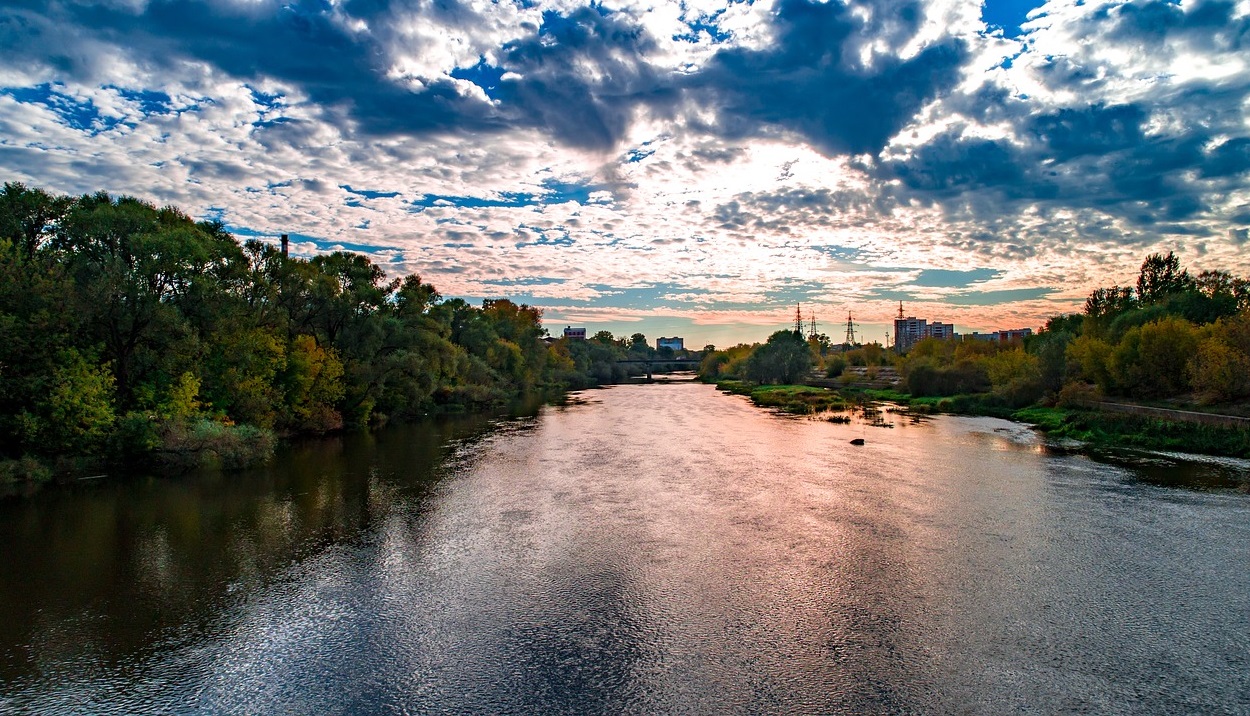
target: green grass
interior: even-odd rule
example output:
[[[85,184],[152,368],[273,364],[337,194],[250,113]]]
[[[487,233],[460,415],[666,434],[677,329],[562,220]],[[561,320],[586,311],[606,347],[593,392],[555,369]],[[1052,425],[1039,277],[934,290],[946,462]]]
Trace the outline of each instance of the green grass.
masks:
[[[1068,418],[1072,415],[1073,411],[1061,408],[1038,406],[1031,406],[1016,411],[1012,414],[1012,418],[1017,421],[1030,424],[1048,433],[1060,430]]]
[[[827,389],[794,385],[782,385],[780,386],[760,386],[751,392],[750,397],[755,404],[766,407],[773,407],[786,412],[797,414],[808,414],[833,410],[844,410],[848,407],[846,402],[838,392]]]
[[[807,414],[832,410],[845,410],[854,402],[865,400],[897,403],[916,413],[949,413],[1007,418],[1032,425],[1054,438],[1066,438],[1101,447],[1127,447],[1250,458],[1250,430],[1168,421],[1155,418],[1035,405],[1013,410],[998,397],[988,393],[942,397],[917,397],[894,390],[872,389],[841,389],[837,391],[803,386],[758,386],[742,381],[725,381],[717,384],[721,390],[750,397],[755,404],[797,414]]]
[[[1162,420],[1157,418],[1104,413],[1093,411],[1069,411],[1058,426],[1052,429],[1039,425],[1050,436],[1074,439],[1092,445],[1112,447],[1130,447],[1246,458],[1250,458],[1250,430]]]
[[[748,382],[736,381],[723,381],[717,384],[718,389],[734,394],[749,396],[754,404],[794,414],[810,414],[833,410],[838,411],[848,409],[847,401],[835,390],[800,385],[776,385],[756,386]]]
[[[870,389],[860,390],[860,394],[869,399],[878,401],[899,403],[900,404],[906,405],[916,400],[925,400],[923,399],[914,398],[909,394],[890,389]]]
[[[739,395],[750,396],[755,387],[754,384],[745,381],[733,380],[723,380],[716,383],[717,389],[731,394]]]

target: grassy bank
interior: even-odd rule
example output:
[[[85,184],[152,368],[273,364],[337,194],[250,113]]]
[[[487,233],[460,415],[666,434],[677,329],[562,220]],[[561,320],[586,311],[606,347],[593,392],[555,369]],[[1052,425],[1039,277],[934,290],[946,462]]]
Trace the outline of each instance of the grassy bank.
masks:
[[[1250,430],[1171,421],[1148,417],[1037,405],[1017,409],[1009,406],[1000,398],[991,394],[974,394],[945,397],[917,397],[894,390],[844,388],[836,390],[793,385],[759,386],[744,381],[720,381],[716,386],[722,391],[750,397],[754,404],[792,414],[810,414],[829,410],[840,411],[860,403],[888,402],[904,406],[907,412],[926,414],[941,413],[997,417],[1030,424],[1052,438],[1074,440],[1097,447],[1123,447],[1215,455],[1250,459]]]
[[[718,382],[716,388],[732,394],[748,396],[755,405],[774,409],[791,414],[810,414],[828,411],[841,411],[849,408],[847,401],[835,390],[798,385],[770,385],[758,386],[748,382],[730,380]]]
[[[941,398],[915,397],[895,391],[870,391],[863,391],[864,398],[893,402],[907,406],[909,411],[928,414],[945,413],[999,417],[1032,425],[1052,438],[1073,440],[1099,447],[1127,447],[1245,458],[1250,458],[1250,431],[1236,428],[1205,425],[1148,417],[1037,405],[1013,409],[991,394],[961,395]]]
[[[1157,418],[1090,411],[1037,408],[1018,411],[1016,419],[1034,424],[1052,437],[1073,439],[1091,445],[1109,447],[1126,447],[1234,457],[1250,459],[1250,430],[1163,420]]]
[[[168,473],[176,473],[198,468],[237,469],[262,464],[272,456],[278,439],[272,431],[249,425],[231,425],[207,419],[167,421],[131,414],[124,420],[110,440],[91,455],[72,455],[24,456],[20,458],[0,460],[0,485],[31,484],[78,479],[87,476],[103,476],[120,469],[131,471],[137,468]]]

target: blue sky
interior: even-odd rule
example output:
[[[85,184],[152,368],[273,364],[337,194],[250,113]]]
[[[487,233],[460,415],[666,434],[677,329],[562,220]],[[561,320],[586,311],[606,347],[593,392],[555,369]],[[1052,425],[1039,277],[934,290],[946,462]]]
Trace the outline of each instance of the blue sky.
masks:
[[[180,206],[195,216],[220,219],[241,237],[291,236],[298,255],[345,249],[369,253],[392,274],[418,273],[448,297],[511,297],[542,307],[553,333],[569,323],[621,334],[683,335],[689,345],[759,340],[791,322],[796,301],[833,337],[841,337],[848,312],[870,337],[881,337],[898,308],[971,331],[1042,324],[1047,316],[1077,308],[1093,287],[1130,282],[1146,253],[1174,250],[1191,269],[1220,268],[1250,275],[1250,135],[1245,108],[1250,105],[1250,7],[1244,2],[1176,2],[888,0],[813,2],[806,0],[619,0],[585,3],[574,0],[224,0],[68,2],[5,2],[0,22],[0,178],[73,194],[102,190]]]

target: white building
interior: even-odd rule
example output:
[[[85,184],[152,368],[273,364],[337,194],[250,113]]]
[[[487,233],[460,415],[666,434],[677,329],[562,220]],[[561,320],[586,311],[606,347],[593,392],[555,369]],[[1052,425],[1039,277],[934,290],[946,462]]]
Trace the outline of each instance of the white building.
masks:
[[[575,340],[586,340],[586,328],[580,327],[575,328],[566,326],[563,332],[563,338]]]
[[[684,339],[681,337],[673,337],[669,338],[661,337],[656,339],[656,348],[658,349],[667,347],[677,351],[684,350]]]

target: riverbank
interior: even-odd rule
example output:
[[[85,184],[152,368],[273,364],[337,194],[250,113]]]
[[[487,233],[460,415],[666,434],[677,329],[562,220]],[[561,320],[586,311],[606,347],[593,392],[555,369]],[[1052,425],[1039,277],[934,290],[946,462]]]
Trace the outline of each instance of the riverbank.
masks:
[[[250,425],[236,425],[205,418],[178,421],[160,420],[157,416],[131,417],[96,454],[80,455],[65,454],[33,455],[0,459],[0,494],[31,494],[45,484],[69,484],[84,481],[106,480],[121,474],[147,473],[160,476],[171,476],[196,471],[230,472],[262,467],[270,462],[281,446],[360,433],[374,433],[392,423],[416,423],[429,419],[481,416],[487,418],[503,415],[511,416],[535,413],[540,405],[548,403],[558,404],[569,392],[561,386],[550,386],[506,399],[498,398],[488,401],[447,403],[433,406],[421,417],[392,421],[379,419],[366,426],[340,426],[327,430],[285,431],[281,433]]]
[[[1170,420],[1164,410],[1147,408],[1138,413],[1105,411],[1094,407],[1059,407],[1040,405],[1012,409],[990,394],[943,397],[916,397],[891,389],[826,388],[802,385],[759,386],[743,381],[719,381],[715,386],[724,392],[749,397],[755,405],[792,414],[812,414],[827,411],[845,411],[857,405],[887,403],[898,405],[904,412],[921,415],[949,414],[1005,418],[1030,425],[1053,439],[1075,441],[1092,447],[1147,449],[1250,459],[1250,430],[1217,420],[1192,421]]]

